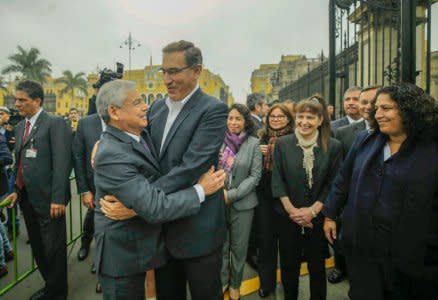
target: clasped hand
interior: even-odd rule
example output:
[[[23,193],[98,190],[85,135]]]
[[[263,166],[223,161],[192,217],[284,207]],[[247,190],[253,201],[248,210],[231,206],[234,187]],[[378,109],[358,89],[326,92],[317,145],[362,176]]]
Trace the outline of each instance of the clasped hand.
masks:
[[[290,219],[299,225],[304,227],[313,228],[313,223],[311,222],[313,218],[311,211],[309,207],[304,207],[302,208],[293,208],[288,212],[289,216]]]

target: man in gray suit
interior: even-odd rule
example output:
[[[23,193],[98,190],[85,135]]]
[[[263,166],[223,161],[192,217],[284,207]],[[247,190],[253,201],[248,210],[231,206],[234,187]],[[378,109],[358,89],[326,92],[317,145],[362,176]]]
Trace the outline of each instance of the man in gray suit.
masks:
[[[26,80],[18,83],[16,87],[15,104],[21,116],[26,117],[17,126],[15,130],[16,184],[16,192],[8,196],[14,204],[18,197],[23,213],[33,253],[40,272],[46,284],[44,289],[37,291],[30,299],[66,299],[67,295],[66,223],[65,216],[65,209],[69,196],[69,175],[71,168],[71,130],[62,118],[47,114],[42,107],[44,96],[42,86],[37,82]]]
[[[346,90],[344,94],[343,105],[344,111],[346,116],[331,122],[332,133],[335,134],[338,128],[344,126],[360,121],[361,118],[359,110],[359,95],[361,91],[361,88],[357,86],[352,86]]]
[[[371,85],[361,90],[359,97],[359,110],[362,120],[358,122],[338,128],[335,134],[335,138],[341,142],[343,150],[344,160],[347,155],[358,133],[365,129],[369,129],[369,116],[374,98],[380,85]],[[335,268],[328,274],[328,281],[334,284],[338,283],[346,279],[347,274],[345,258],[341,251],[335,242],[334,248]],[[340,230],[343,221],[340,218],[337,222],[338,229]]]
[[[155,150],[150,141],[149,134],[143,129],[147,126],[146,114],[148,107],[135,89],[135,83],[123,80],[115,80],[104,85],[98,93],[96,102],[98,112],[107,125],[99,144],[94,163],[95,170],[94,174],[97,200],[107,194],[115,195],[128,209],[133,209],[137,216],[121,221],[110,219],[103,214],[104,210],[98,202],[95,209],[96,267],[103,292],[104,299],[144,299],[144,282],[146,270],[165,264],[166,256],[161,222],[169,221],[198,213],[206,197],[222,188],[225,175],[223,171],[213,172],[209,171],[199,179],[198,183],[166,195],[162,189],[151,186],[150,182],[154,181],[162,175],[155,157]],[[206,200],[205,205],[221,199]]]

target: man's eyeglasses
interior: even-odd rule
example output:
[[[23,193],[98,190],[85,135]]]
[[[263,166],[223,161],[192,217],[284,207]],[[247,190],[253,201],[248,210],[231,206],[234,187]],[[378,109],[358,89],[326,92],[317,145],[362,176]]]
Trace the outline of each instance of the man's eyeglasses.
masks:
[[[186,69],[188,69],[192,67],[192,65],[190,65],[182,68],[169,68],[167,69],[161,68],[160,67],[159,72],[164,75],[163,76],[167,73],[169,76],[173,76],[181,72]]]

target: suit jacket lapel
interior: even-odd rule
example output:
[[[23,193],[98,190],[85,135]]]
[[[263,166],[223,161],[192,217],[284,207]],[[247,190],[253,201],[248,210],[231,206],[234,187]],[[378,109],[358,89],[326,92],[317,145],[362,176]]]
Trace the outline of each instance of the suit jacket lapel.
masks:
[[[202,92],[200,88],[192,95],[192,96],[183,107],[171,127],[166,137],[166,139],[160,152],[159,160],[160,158],[160,161],[165,152],[169,144],[176,132],[178,128],[185,119],[189,114],[191,110],[197,102],[197,101],[202,94]],[[164,131],[164,127],[163,126],[163,131],[161,131],[162,134]],[[166,118],[167,120],[167,115]]]
[[[156,152],[151,138],[149,134],[145,129],[144,131],[141,135],[149,147],[149,151],[147,151],[144,149],[145,154],[146,152],[146,157],[154,166],[159,172],[160,169],[159,164],[158,164]],[[143,146],[140,147],[144,148]]]
[[[164,130],[168,115],[169,111],[168,107],[167,106],[163,100],[160,107],[158,107],[156,112],[154,113],[156,116],[155,118],[150,120],[151,124],[149,127],[150,132],[153,143],[150,145],[154,147],[156,153],[159,153],[162,141],[163,135]]]
[[[132,145],[133,149],[139,153],[145,158],[148,163],[156,169],[156,171],[160,171],[159,170],[158,164],[155,158],[150,151],[146,150],[140,143],[134,140],[130,137],[120,130],[109,125],[108,125],[106,129],[107,133],[112,135],[118,139],[125,143],[129,143]]]
[[[42,111],[38,117],[35,123],[31,129],[31,130],[27,139],[23,144],[22,147],[26,146],[32,139],[35,134],[38,130],[41,124],[43,123],[47,116],[47,113],[44,111]],[[23,135],[20,137],[23,138],[24,132],[23,130]]]

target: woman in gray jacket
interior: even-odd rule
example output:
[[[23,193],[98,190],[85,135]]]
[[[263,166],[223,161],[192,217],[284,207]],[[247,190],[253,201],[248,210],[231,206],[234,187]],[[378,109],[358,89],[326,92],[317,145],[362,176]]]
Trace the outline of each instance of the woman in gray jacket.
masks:
[[[239,299],[244,265],[247,252],[249,236],[255,207],[258,204],[255,190],[261,176],[262,157],[258,139],[251,136],[255,129],[249,109],[245,106],[241,104],[235,104],[230,108],[227,123],[227,130],[223,147],[220,156],[220,166],[227,174],[224,191],[227,208],[227,220],[228,226],[227,237],[223,249],[222,283],[224,287],[224,291],[229,287],[230,299]]]

